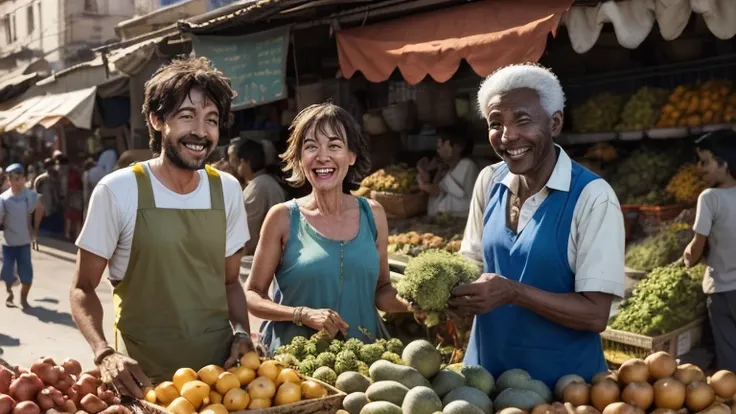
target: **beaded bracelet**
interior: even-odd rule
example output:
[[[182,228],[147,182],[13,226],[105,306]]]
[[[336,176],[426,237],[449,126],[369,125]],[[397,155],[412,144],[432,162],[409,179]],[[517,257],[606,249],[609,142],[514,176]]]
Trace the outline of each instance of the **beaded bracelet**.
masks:
[[[294,311],[293,319],[293,323],[298,326],[303,326],[302,321],[302,317],[303,307],[296,307]]]

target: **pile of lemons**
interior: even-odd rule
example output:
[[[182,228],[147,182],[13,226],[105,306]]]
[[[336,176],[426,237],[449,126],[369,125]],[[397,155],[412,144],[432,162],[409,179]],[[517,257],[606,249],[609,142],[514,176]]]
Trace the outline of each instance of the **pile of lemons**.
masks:
[[[226,414],[237,411],[267,408],[295,403],[307,399],[325,398],[329,393],[321,383],[301,377],[297,371],[285,367],[282,363],[273,360],[261,361],[256,353],[248,353],[241,358],[239,366],[227,370],[215,365],[209,365],[196,372],[190,368],[182,368],[176,371],[171,381],[162,382],[154,388],[147,389],[145,395],[146,401],[165,407],[173,414]]]

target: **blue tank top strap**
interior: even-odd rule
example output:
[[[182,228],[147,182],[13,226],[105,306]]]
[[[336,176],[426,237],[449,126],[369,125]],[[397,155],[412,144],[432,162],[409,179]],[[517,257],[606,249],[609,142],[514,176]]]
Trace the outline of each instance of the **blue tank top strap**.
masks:
[[[296,199],[292,199],[288,204],[290,215],[290,238],[295,237],[299,234],[300,225],[301,221],[301,213]]]
[[[365,198],[361,197],[357,197],[359,203],[359,207],[361,211],[361,216],[366,218],[370,231],[374,241],[377,240],[377,228],[372,210],[369,203]]]

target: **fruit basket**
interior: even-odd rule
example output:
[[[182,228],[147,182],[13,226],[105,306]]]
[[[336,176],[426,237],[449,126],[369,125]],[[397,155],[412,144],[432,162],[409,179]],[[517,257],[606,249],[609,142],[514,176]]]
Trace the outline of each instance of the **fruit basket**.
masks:
[[[230,414],[298,414],[317,414],[326,413],[335,414],[342,406],[342,402],[346,394],[333,387],[323,382],[313,378],[305,377],[308,380],[316,382],[323,386],[327,390],[328,394],[325,398],[303,400],[295,403],[261,409],[256,409],[230,412]],[[160,406],[142,400],[139,402],[142,407],[145,414],[171,414],[171,412]]]
[[[427,209],[428,198],[427,194],[422,192],[406,194],[401,194],[379,191],[371,191],[371,198],[382,205],[389,219],[397,219],[414,217],[425,213]]]

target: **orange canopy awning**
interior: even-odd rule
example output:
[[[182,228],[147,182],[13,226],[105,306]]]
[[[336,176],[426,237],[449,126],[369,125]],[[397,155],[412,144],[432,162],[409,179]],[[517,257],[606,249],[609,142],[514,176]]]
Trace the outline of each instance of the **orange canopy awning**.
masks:
[[[473,3],[416,15],[405,18],[337,32],[337,40],[340,68],[344,77],[350,78],[359,70],[370,82],[384,82],[398,66],[408,84],[417,84],[429,74],[434,80],[441,83],[449,80],[457,70],[462,59],[466,60],[477,74],[484,76],[505,65],[539,60],[545,50],[548,33],[555,33],[563,14],[571,5],[573,0],[486,0]]]

